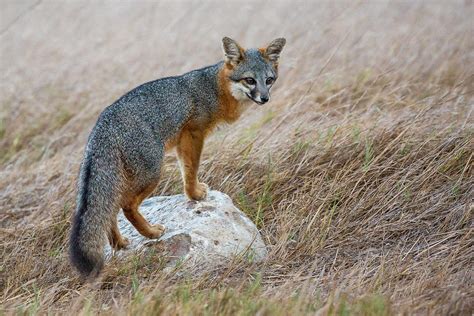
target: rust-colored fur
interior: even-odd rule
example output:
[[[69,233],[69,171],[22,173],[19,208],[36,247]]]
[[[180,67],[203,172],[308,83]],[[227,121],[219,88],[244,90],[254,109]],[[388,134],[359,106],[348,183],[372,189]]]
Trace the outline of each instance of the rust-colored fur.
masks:
[[[220,107],[218,112],[216,116],[215,124],[221,121],[225,121],[231,123],[235,121],[240,117],[242,109],[241,108],[241,104],[233,96],[230,91],[230,84],[229,75],[233,68],[232,64],[226,63],[218,73],[218,82],[219,92],[218,99]]]
[[[165,227],[159,224],[152,225],[139,213],[139,206],[155,189],[158,184],[164,152],[175,149],[182,173],[184,192],[192,201],[206,198],[208,187],[197,179],[200,159],[205,139],[219,122],[232,123],[240,117],[244,106],[254,101],[259,104],[269,101],[269,90],[277,75],[273,66],[284,44],[284,39],[273,40],[265,51],[265,57],[254,49],[244,50],[233,39],[223,38],[223,45],[225,61],[175,77],[164,78],[144,84],[128,93],[105,110],[100,116],[88,141],[79,179],[78,202],[70,240],[71,261],[84,276],[97,275],[104,263],[103,252],[106,236],[114,249],[121,249],[128,245],[128,240],[121,235],[117,223],[117,214],[121,208],[125,216],[141,235],[150,238],[157,238],[164,233]],[[254,75],[256,79],[248,78]]]
[[[184,192],[190,199],[197,200],[202,200],[207,194],[207,185],[198,181],[198,171],[200,162],[200,158],[205,139],[217,124],[223,121],[229,123],[235,122],[240,116],[242,112],[242,104],[232,95],[230,85],[231,83],[229,77],[235,66],[230,62],[226,62],[219,71],[217,76],[218,86],[218,97],[219,109],[214,115],[211,120],[204,123],[192,120],[183,126],[177,136],[167,141],[165,145],[165,151],[170,151],[176,148],[176,151],[183,177]],[[159,237],[164,231],[164,227],[158,224],[153,226],[148,223],[138,211],[138,207],[146,197],[152,193],[158,184],[157,182],[151,185],[141,192],[130,190],[124,195],[127,197],[122,207],[124,213],[127,218],[142,235],[151,238]],[[128,241],[120,235],[119,229],[115,225],[112,229],[111,238],[111,243],[117,250],[127,246]],[[259,50],[266,59],[266,48],[260,48]],[[242,54],[243,49],[239,48]]]
[[[219,110],[212,119],[203,125],[198,122],[192,120],[183,126],[177,136],[167,142],[165,148],[166,151],[176,150],[183,176],[184,192],[190,199],[199,200],[205,198],[207,191],[207,185],[200,182],[197,177],[201,154],[205,139],[219,122],[225,121],[231,123],[237,120],[241,114],[241,105],[232,95],[230,91],[230,82],[228,76],[233,67],[231,64],[225,64],[218,74],[219,99]],[[147,198],[154,190],[158,184],[157,181],[141,191],[134,187],[128,187],[123,194],[122,208],[126,217],[141,234],[149,238],[155,238],[160,236],[164,231],[164,227],[158,224],[153,226],[149,224],[145,218],[139,213],[138,208],[145,198]],[[128,245],[128,241],[120,233],[115,220],[112,226],[109,239],[112,246],[116,249],[122,249]]]

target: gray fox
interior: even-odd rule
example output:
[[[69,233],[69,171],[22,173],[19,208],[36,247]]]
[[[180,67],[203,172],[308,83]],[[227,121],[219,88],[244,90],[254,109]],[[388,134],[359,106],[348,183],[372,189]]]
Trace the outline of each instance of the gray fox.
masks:
[[[225,37],[222,41],[225,61],[178,76],[164,78],[142,84],[124,95],[101,113],[88,139],[79,175],[76,207],[70,237],[70,260],[83,277],[96,277],[104,265],[104,247],[107,239],[114,249],[122,249],[128,245],[128,240],[121,235],[117,225],[117,216],[120,209],[139,233],[148,238],[159,238],[166,228],[160,224],[150,225],[137,208],[147,196],[153,192],[159,181],[164,152],[175,147],[184,184],[184,191],[188,198],[195,200],[205,199],[208,186],[198,181],[197,175],[204,139],[219,122],[231,123],[237,120],[245,108],[253,102],[263,104],[269,101],[269,91],[278,76],[278,64],[279,56],[286,42],[284,38],[275,39],[265,48],[244,50],[235,40]]]

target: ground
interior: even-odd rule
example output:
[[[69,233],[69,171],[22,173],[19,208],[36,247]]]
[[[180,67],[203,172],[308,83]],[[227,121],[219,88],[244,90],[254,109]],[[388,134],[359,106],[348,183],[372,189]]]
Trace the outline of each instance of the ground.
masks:
[[[0,23],[1,50],[0,119],[0,313],[165,314],[225,315],[368,314],[472,314],[474,306],[473,175],[474,34],[472,1],[390,2],[374,1],[298,2],[288,1],[170,2],[97,2],[3,1]],[[222,59],[221,37],[230,36],[246,47],[260,47],[279,36],[288,38],[281,56],[280,77],[274,86],[270,103],[248,109],[236,124],[220,127],[206,143],[199,177],[213,189],[225,192],[258,226],[271,255],[263,264],[247,258],[238,258],[200,276],[180,268],[164,272],[160,254],[108,263],[99,282],[84,286],[67,260],[67,238],[75,202],[75,184],[86,139],[99,113],[124,93],[143,82],[212,64]],[[174,156],[167,156],[161,183],[154,195],[169,195],[183,192]]]

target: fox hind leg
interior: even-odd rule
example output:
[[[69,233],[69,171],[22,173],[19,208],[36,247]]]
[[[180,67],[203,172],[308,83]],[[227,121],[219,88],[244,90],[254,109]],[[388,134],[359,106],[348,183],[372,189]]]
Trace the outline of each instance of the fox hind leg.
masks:
[[[114,219],[112,224],[111,227],[109,235],[109,242],[112,248],[116,250],[118,250],[126,248],[129,244],[130,243],[128,239],[122,236],[118,227],[116,218]]]
[[[140,234],[148,238],[152,239],[160,237],[164,232],[165,229],[164,226],[159,224],[155,225],[150,225],[148,222],[138,210],[138,207],[134,208],[129,208],[123,209],[124,213],[126,217],[137,230]]]
[[[156,186],[158,182],[154,182],[153,184],[149,185],[143,190],[128,199],[128,203],[123,208],[124,215],[137,230],[140,234],[146,237],[151,239],[160,237],[164,232],[166,228],[162,225],[158,224],[152,225],[147,221],[139,211],[138,208],[144,199],[152,193]]]

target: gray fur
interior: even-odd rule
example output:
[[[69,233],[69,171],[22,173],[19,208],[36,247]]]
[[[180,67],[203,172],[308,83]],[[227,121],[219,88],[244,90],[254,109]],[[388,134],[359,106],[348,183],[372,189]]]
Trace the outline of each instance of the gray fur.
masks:
[[[278,38],[274,40],[267,46],[266,51],[266,55],[270,61],[275,62],[279,59],[279,56],[283,48],[286,43],[286,39],[282,38]]]
[[[231,80],[238,82],[246,78],[251,78],[256,81],[256,85],[250,85],[244,82],[243,83],[248,90],[249,97],[254,101],[260,104],[267,102],[270,98],[270,89],[272,85],[267,85],[266,82],[267,78],[273,78],[275,81],[278,77],[278,73],[276,67],[263,56],[259,50],[255,49],[249,49],[245,51],[243,60],[238,65],[230,77]],[[267,100],[263,102],[262,100]]]
[[[98,273],[103,265],[103,250],[107,237],[120,209],[124,190],[144,188],[158,181],[166,141],[176,136],[185,124],[191,121],[198,122],[200,127],[210,124],[219,110],[219,101],[218,72],[224,65],[224,61],[214,65],[189,72],[180,76],[169,77],[146,83],[130,91],[104,110],[100,115],[89,137],[81,167],[78,184],[77,206],[70,238],[70,254],[73,265],[85,276],[92,276]],[[223,40],[224,46],[227,44],[226,60],[238,61],[230,80],[240,80],[240,75],[250,71],[256,76],[258,92],[265,93],[262,81],[268,75],[276,76],[276,69],[256,50],[247,50],[244,56],[235,57],[236,42],[227,38]]]
[[[237,42],[232,39],[228,37],[224,37],[222,40],[224,54],[225,62],[228,62],[235,66],[236,65],[241,61],[243,57],[242,54],[243,49],[241,48]]]

